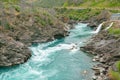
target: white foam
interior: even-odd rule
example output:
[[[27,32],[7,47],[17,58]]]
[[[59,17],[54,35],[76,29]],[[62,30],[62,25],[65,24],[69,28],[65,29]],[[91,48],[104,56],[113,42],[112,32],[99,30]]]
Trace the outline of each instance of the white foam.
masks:
[[[47,61],[45,62],[50,61],[50,57],[49,59],[48,56],[52,55],[54,52],[59,51],[64,49],[69,50],[72,52],[78,51],[78,48],[75,48],[78,46],[76,44],[72,43],[68,44],[60,44],[56,46],[52,47],[50,47],[44,50],[41,48],[40,47],[40,46],[36,48],[32,47],[31,49],[34,53],[32,54],[34,54],[32,58],[32,60],[42,62]]]
[[[42,73],[42,71],[39,71],[39,72],[35,70],[31,70],[28,72],[36,75],[41,75]]]
[[[75,48],[71,50],[71,52],[75,52],[79,50],[79,48]]]
[[[92,33],[96,34],[96,33],[100,32],[100,31],[102,27],[103,23],[101,23],[97,28],[95,31],[91,32]]]

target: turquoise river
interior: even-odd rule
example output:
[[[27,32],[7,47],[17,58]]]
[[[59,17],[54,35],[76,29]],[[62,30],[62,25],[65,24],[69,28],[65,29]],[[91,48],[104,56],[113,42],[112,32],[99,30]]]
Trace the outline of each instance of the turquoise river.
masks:
[[[44,43],[39,43],[38,46],[34,46],[30,47],[30,48],[32,52],[32,56],[26,63],[19,65],[7,68],[5,67],[0,68],[0,80],[91,80],[91,76],[93,75],[93,70],[92,72],[91,68],[95,63],[92,62],[92,56],[88,54],[81,51],[80,50],[80,46],[83,46],[87,40],[89,40],[92,35],[93,30],[86,26],[88,25],[86,24],[79,23],[75,25],[75,28],[70,30],[70,32],[69,36],[59,40],[55,40],[50,42]]]

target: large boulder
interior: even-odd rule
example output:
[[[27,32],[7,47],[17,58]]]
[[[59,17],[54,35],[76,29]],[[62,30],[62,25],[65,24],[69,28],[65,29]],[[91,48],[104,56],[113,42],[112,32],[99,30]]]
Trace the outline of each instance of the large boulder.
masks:
[[[5,36],[4,34],[0,34],[0,66],[10,66],[22,63],[26,62],[29,58],[30,58],[31,54],[28,48],[27,49],[27,45],[26,47],[23,43],[16,41],[11,37]]]

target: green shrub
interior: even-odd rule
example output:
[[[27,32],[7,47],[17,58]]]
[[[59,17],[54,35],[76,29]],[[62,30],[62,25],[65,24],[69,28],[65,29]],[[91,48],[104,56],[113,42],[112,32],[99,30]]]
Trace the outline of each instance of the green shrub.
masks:
[[[120,29],[116,28],[117,29],[113,28],[110,28],[109,31],[110,34],[119,35],[120,35]]]
[[[49,17],[48,20],[47,20],[49,25],[53,25],[53,22]]]
[[[67,7],[69,5],[67,1],[63,4],[63,7]]]
[[[63,16],[64,13],[64,17],[65,16],[73,20],[86,20],[93,16],[97,15],[102,11],[100,10],[93,10],[88,8],[86,9],[69,9],[65,8],[59,9],[59,8],[55,10],[59,13],[57,14],[61,16]],[[62,14],[63,15],[61,15],[61,14]]]
[[[20,6],[16,5],[13,5],[13,6],[17,12],[20,12]]]
[[[113,79],[116,80],[120,80],[120,73],[119,72],[111,71],[110,70],[110,74],[111,74]]]
[[[1,0],[1,2],[12,3],[16,4],[17,3],[21,0]]]
[[[117,67],[119,74],[120,72],[120,61],[119,61],[117,62],[116,63],[116,69]]]
[[[112,79],[113,80],[120,80],[120,61],[118,61],[118,63],[117,61],[115,65],[117,69],[117,71],[115,71],[111,70],[110,72]]]

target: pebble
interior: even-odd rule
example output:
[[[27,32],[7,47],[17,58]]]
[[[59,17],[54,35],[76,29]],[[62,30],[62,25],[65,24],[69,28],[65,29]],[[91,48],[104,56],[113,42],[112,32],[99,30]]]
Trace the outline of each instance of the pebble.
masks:
[[[97,60],[93,58],[92,61],[95,62]]]
[[[98,55],[93,58],[98,59],[99,59],[99,56]]]
[[[102,80],[104,79],[100,76],[98,76],[97,80]]]
[[[97,80],[97,76],[92,76],[92,78],[93,80]]]
[[[105,62],[103,58],[100,58],[100,62],[103,63]]]

